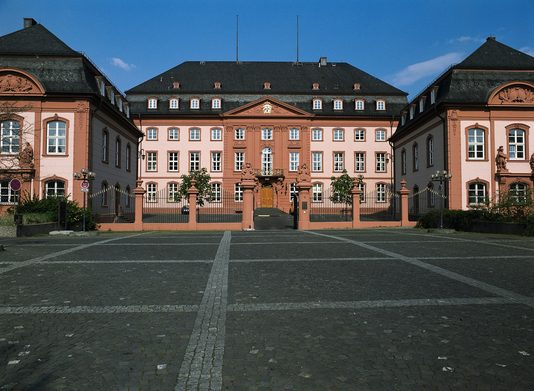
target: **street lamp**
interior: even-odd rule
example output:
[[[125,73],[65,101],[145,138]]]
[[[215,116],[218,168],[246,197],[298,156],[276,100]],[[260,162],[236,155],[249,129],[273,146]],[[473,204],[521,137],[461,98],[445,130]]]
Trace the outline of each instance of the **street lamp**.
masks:
[[[444,193],[444,186],[443,188],[444,183],[449,181],[452,177],[452,175],[445,170],[442,171],[438,170],[431,176],[433,182],[439,182],[439,190],[441,198],[440,219],[440,229],[443,229],[443,214],[445,194]]]
[[[85,233],[86,229],[86,201],[87,193],[89,189],[89,184],[90,186],[89,180],[93,180],[96,176],[95,173],[85,168],[81,168],[80,172],[74,172],[73,176],[77,180],[82,180],[81,187],[83,194],[83,208],[82,225],[82,229]]]

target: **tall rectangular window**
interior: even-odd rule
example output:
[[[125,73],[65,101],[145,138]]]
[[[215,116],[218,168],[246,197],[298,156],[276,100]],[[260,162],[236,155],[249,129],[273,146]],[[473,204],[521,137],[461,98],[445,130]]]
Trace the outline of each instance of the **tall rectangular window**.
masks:
[[[178,202],[181,198],[179,194],[179,184],[175,182],[170,182],[172,183],[168,183],[167,187],[168,193],[168,202]]]
[[[376,193],[377,199],[376,197],[377,202],[385,203],[386,201],[386,184],[382,183],[377,183],[376,186]]]
[[[151,151],[146,153],[147,161],[146,171],[157,171],[157,152],[155,151]]]
[[[214,141],[221,141],[222,139],[222,130],[219,128],[215,128],[211,129],[211,139]]]
[[[147,202],[157,202],[157,184],[155,183],[148,183],[147,186]]]
[[[289,155],[289,171],[294,172],[294,171],[298,171],[299,163],[299,152],[290,152]]]
[[[429,166],[430,167],[434,165],[434,146],[433,137],[428,137],[427,140],[427,166]]]
[[[146,132],[146,139],[150,141],[154,141],[158,139],[158,129],[156,128],[148,128]]]
[[[355,152],[355,171],[358,172],[365,172],[365,152]]]
[[[48,154],[66,154],[66,123],[62,121],[52,121],[47,123],[47,150]]]
[[[200,169],[200,152],[190,152],[189,155],[189,170],[190,172],[195,171],[199,171]]]
[[[210,202],[221,202],[221,183],[215,182],[216,183],[211,183],[211,193]]]
[[[115,166],[118,168],[122,167],[121,166],[121,142],[120,138],[118,138],[116,139],[115,148]]]
[[[474,160],[485,160],[485,131],[482,129],[476,128],[468,129],[468,141],[467,139],[468,147],[468,158]]]
[[[294,198],[298,195],[297,186],[297,184],[295,183],[291,183],[290,185],[289,194],[290,202],[293,202]]]
[[[316,183],[312,185],[312,201],[315,202],[322,202],[323,198],[323,187],[321,183]]]
[[[214,172],[220,172],[221,170],[221,156],[222,156],[221,152],[211,152],[211,171]]]
[[[386,141],[386,131],[383,129],[377,129],[375,133],[375,141],[382,142],[382,141]]]
[[[419,161],[418,144],[416,143],[414,143],[412,147],[413,161],[413,171],[418,171],[419,167]]]
[[[16,121],[12,121],[8,120],[0,122],[0,153],[7,154],[14,154],[19,153],[20,147],[20,124]]]
[[[344,153],[342,152],[334,152],[333,159],[333,168],[334,172],[342,172],[344,169]]]
[[[234,183],[234,200],[237,202],[242,202],[243,200],[243,190],[240,183],[236,183],[235,185]]]
[[[323,153],[321,152],[312,152],[312,171],[315,172],[322,172],[323,170]]]
[[[170,152],[168,152],[168,171],[172,172],[176,172],[179,171],[179,153],[174,151]]]
[[[508,138],[509,160],[521,160],[525,159],[525,131],[521,129],[512,129],[508,131]]]
[[[245,157],[245,153],[243,152],[235,152],[234,155],[234,171],[242,171],[243,169]]]
[[[131,147],[129,143],[128,143],[126,147],[125,157],[126,163],[125,161],[126,167],[126,171],[131,171]]]
[[[333,132],[333,141],[343,141],[344,139],[344,130],[342,129],[334,129]]]
[[[381,152],[377,152],[375,156],[376,156],[376,172],[386,172],[386,153]]]

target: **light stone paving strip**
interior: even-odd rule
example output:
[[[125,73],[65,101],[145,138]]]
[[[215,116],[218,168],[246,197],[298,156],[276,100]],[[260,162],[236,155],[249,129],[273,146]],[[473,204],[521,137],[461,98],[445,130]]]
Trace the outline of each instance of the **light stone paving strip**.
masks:
[[[327,261],[365,261],[388,260],[394,260],[394,258],[388,257],[353,257],[331,258],[326,258],[283,258],[265,259],[261,258],[255,259],[233,259],[229,262],[234,263],[244,263],[267,262],[290,262]],[[232,242],[232,247],[234,244]]]
[[[449,278],[466,284],[488,292],[508,299],[516,303],[524,304],[534,308],[534,304],[531,298],[519,294],[466,276],[420,261],[419,259],[410,257],[369,245],[365,243],[357,241],[311,231],[305,231],[306,233],[323,237],[336,238],[340,241],[353,244],[360,247],[377,252],[433,272]]]
[[[248,304],[235,304],[229,305],[227,311],[232,312],[274,311],[297,310],[334,309],[356,309],[379,308],[411,307],[420,306],[447,306],[474,305],[517,304],[506,298],[500,298],[490,297],[488,298],[459,298],[437,299],[418,299],[396,300],[382,300],[360,301],[338,302],[320,302],[298,303],[270,303]]]
[[[11,265],[5,268],[0,269],[0,275],[10,271],[44,261],[62,255],[68,254],[73,252],[78,251],[91,247],[119,240],[126,239],[146,234],[144,233],[140,233],[138,234],[124,236],[108,239],[101,241],[81,245],[71,248],[49,254],[24,261],[11,264]]]
[[[89,314],[144,313],[177,313],[194,312],[198,311],[199,305],[131,305],[127,306],[10,306],[4,307],[0,306],[0,315],[13,314]]]
[[[167,260],[67,260],[47,261],[43,261],[39,262],[39,265],[48,264],[56,264],[54,265],[63,264],[123,264],[145,264],[160,263],[179,264],[202,263],[213,263],[213,260],[174,260],[171,259]]]
[[[199,242],[177,243],[159,243],[161,242],[153,243],[133,243],[127,242],[129,243],[117,243],[103,244],[106,246],[143,246],[141,247],[150,246],[159,246],[157,247],[164,246],[191,246],[200,245],[204,246],[208,245],[213,246],[217,246],[220,244],[216,242]]]
[[[225,328],[227,305],[228,283],[228,268],[230,253],[231,232],[225,231],[214,260],[212,268],[199,309],[195,323],[178,376],[175,391],[194,390],[222,390],[222,368],[224,351]]]

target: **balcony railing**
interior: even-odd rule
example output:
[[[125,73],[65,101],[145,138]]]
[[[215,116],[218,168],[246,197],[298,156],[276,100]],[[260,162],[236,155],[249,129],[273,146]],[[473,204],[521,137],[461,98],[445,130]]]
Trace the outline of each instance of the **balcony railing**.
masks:
[[[254,174],[258,177],[284,177],[284,170],[282,169],[256,169]]]

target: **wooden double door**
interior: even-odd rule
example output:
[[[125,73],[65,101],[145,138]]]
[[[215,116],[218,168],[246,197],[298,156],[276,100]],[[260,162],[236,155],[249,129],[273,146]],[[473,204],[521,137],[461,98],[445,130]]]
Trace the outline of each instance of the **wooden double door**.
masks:
[[[265,185],[261,187],[260,192],[260,204],[262,208],[270,208],[274,207],[273,191],[273,187],[270,185]]]

